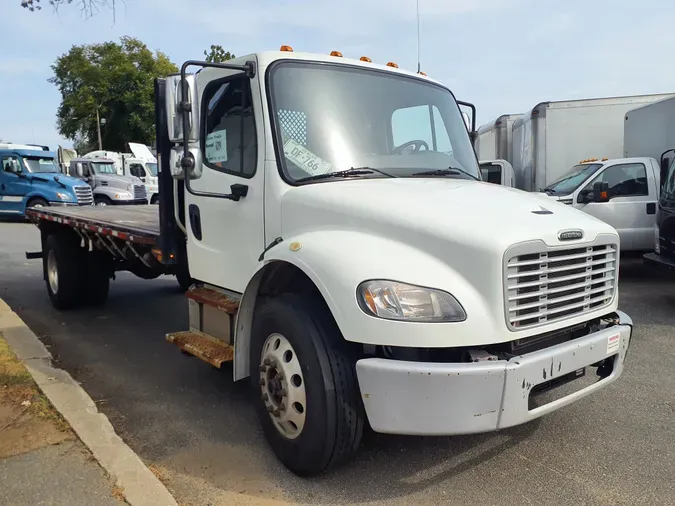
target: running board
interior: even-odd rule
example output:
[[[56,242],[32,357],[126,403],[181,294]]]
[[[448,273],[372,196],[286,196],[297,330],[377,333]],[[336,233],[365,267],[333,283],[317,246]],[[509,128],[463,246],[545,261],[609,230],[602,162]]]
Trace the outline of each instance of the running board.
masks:
[[[223,363],[232,361],[234,357],[234,348],[221,340],[201,332],[192,330],[166,334],[166,340],[171,343],[175,344],[180,349],[208,363],[217,368],[221,368]]]

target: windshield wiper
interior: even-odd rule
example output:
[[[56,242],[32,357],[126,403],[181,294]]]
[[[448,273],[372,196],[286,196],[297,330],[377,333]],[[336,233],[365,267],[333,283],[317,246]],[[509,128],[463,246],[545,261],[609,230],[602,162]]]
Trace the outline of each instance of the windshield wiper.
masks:
[[[353,167],[347,170],[324,173],[301,178],[296,180],[295,182],[301,182],[342,177],[351,177],[376,173],[380,174],[386,177],[397,177],[395,176],[375,168],[367,167]]]
[[[462,174],[467,176],[478,181],[482,180],[470,173],[460,168],[450,166],[446,169],[436,169],[413,173],[412,176],[438,176],[457,175]]]

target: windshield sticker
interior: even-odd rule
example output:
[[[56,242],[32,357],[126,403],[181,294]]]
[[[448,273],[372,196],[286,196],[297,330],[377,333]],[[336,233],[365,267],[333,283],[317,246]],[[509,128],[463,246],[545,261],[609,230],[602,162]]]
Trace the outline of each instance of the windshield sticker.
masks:
[[[331,171],[331,164],[323,160],[307,149],[289,137],[284,143],[284,153],[286,158],[302,169],[309,173],[310,175],[323,174]]]
[[[227,162],[228,158],[227,153],[227,147],[226,130],[222,130],[218,131],[215,131],[207,135],[205,149],[207,160],[212,163],[218,163]]]

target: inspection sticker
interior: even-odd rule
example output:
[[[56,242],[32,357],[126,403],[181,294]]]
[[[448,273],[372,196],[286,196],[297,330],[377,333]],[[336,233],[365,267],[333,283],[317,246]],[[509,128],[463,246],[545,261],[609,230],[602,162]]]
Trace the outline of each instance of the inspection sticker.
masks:
[[[286,158],[311,175],[322,174],[329,172],[331,169],[331,164],[323,160],[307,149],[303,146],[292,139],[288,138],[283,145]]]
[[[210,133],[206,137],[205,149],[207,161],[212,163],[227,162],[228,158],[227,153],[227,130],[221,130]]]
[[[613,353],[617,351],[618,351],[620,344],[620,334],[615,334],[610,336],[609,335],[607,342],[607,354]]]

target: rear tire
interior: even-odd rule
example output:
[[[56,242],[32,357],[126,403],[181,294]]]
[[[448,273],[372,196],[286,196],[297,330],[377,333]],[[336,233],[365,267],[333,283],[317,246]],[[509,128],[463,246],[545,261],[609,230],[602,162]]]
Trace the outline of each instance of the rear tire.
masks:
[[[153,195],[150,202],[151,205],[154,205],[159,203],[159,195],[157,194],[155,195]]]
[[[83,299],[82,287],[84,279],[82,266],[85,259],[83,250],[79,244],[79,238],[73,234],[64,232],[49,235],[45,241],[43,265],[48,294],[55,309],[64,310],[72,309],[80,305]]]
[[[290,470],[300,476],[316,475],[351,458],[359,448],[365,422],[365,416],[355,372],[356,357],[342,336],[330,312],[324,303],[315,296],[286,294],[262,300],[254,315],[250,349],[251,381],[255,394],[255,407],[267,441],[281,462]]]

